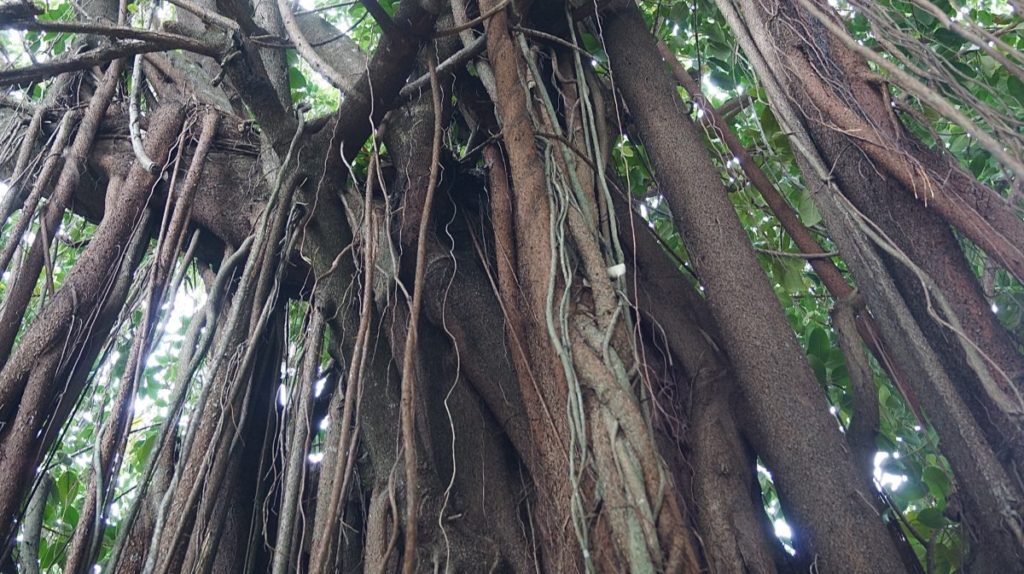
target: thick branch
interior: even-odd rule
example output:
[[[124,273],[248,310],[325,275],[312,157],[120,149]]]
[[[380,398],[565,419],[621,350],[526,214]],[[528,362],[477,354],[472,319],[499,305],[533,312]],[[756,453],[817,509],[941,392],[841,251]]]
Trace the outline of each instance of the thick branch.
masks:
[[[130,41],[108,48],[97,49],[63,61],[49,62],[0,72],[0,87],[4,87],[39,81],[64,73],[88,69],[124,57],[178,49],[182,49],[215,58],[219,57],[220,51],[218,47],[187,39],[187,41],[175,41],[163,40],[155,42],[145,41]]]
[[[382,32],[387,36],[395,33],[397,29],[393,20],[376,0],[360,0],[367,12],[371,15],[381,28]]]
[[[30,20],[7,22],[0,24],[0,29],[26,30],[50,32],[60,32],[97,35],[115,39],[127,39],[138,40],[156,44],[167,44],[189,51],[214,57],[220,52],[220,48],[192,37],[184,35],[148,30],[95,22],[78,22]]]

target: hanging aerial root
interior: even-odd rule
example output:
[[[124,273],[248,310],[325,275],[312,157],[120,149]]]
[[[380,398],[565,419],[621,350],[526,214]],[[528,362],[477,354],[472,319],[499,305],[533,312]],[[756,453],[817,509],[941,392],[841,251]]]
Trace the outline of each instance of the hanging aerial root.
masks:
[[[133,64],[131,89],[129,97],[129,126],[132,148],[138,162],[149,172],[155,174],[159,173],[161,167],[147,155],[140,131],[139,97],[141,93],[140,86],[142,82],[142,55],[135,55]]]
[[[292,238],[287,226],[297,189],[301,183],[294,167],[300,141],[305,130],[304,109],[300,108],[297,128],[256,227],[252,251],[239,282],[219,346],[207,367],[211,377],[221,381],[221,395],[215,403],[210,402],[212,392],[201,395],[182,447],[182,452],[176,472],[187,472],[189,488],[167,523],[175,525],[172,534],[161,542],[159,552],[149,551],[146,571],[166,572],[181,567],[181,545],[187,532],[198,525],[204,529],[215,504],[203,493],[213,493],[219,489],[238,444],[239,432],[246,417],[250,385],[245,384],[251,374],[259,339],[275,307],[280,278],[287,258],[278,256],[275,263],[268,265],[267,261],[275,261],[277,248],[283,243],[286,248]],[[213,448],[200,452],[193,452],[200,421],[208,418],[216,423],[207,441],[225,448]],[[204,546],[218,536],[223,523],[218,521],[200,544]],[[212,554],[204,549],[198,558],[203,561],[211,559]],[[238,407],[242,410],[241,421],[230,421]],[[149,560],[161,560],[154,566],[149,566]],[[224,431],[229,425],[235,430],[231,434]],[[208,408],[217,409],[207,413]]]
[[[832,324],[844,355],[851,382],[851,393],[853,400],[853,419],[847,429],[847,441],[854,453],[863,474],[871,474],[874,470],[874,458],[877,452],[876,440],[879,429],[879,404],[878,393],[868,359],[863,350],[857,330],[856,316],[860,312],[864,312],[862,296],[856,294],[846,299],[837,300],[831,314]]]
[[[18,207],[19,199],[23,196],[22,189],[26,186],[31,175],[29,168],[30,160],[40,134],[44,117],[49,110],[46,106],[39,105],[33,114],[28,127],[24,133],[22,141],[19,147],[14,169],[12,176],[8,182],[9,189],[0,203],[0,224],[5,224],[10,216]]]
[[[41,535],[43,527],[47,499],[54,487],[54,481],[48,472],[44,472],[40,478],[26,509],[22,530],[22,538],[18,545],[19,551],[18,561],[22,572],[26,574],[40,574],[40,558],[39,554]]]
[[[36,210],[56,171],[62,165],[63,155],[74,128],[81,117],[81,112],[77,110],[70,110],[64,116],[59,126],[53,142],[45,157],[44,163],[22,207],[22,211],[9,236],[9,240],[0,254],[0,274],[5,273],[11,260],[32,220],[35,216]],[[13,195],[16,188],[12,187],[8,192]]]
[[[315,531],[309,567],[310,572],[316,574],[329,572],[331,568],[332,541],[336,539],[336,533],[342,513],[343,502],[346,498],[349,477],[355,458],[358,429],[352,430],[353,422],[358,423],[359,419],[357,411],[361,398],[370,343],[374,277],[377,243],[376,239],[377,227],[371,208],[379,173],[379,157],[376,153],[371,156],[364,196],[363,217],[363,287],[359,320],[344,390],[339,389],[335,391],[340,397],[343,392],[345,402],[339,422],[340,433],[335,454],[335,463],[332,469],[322,471],[331,473],[331,487],[327,505],[321,508],[326,517],[317,520],[323,531]],[[344,250],[335,259],[335,263],[344,255]]]
[[[168,194],[168,209],[176,196],[170,223],[159,237],[157,243],[156,264],[151,267],[146,288],[147,292],[143,315],[129,353],[118,394],[110,411],[111,415],[103,427],[102,451],[100,455],[101,465],[89,478],[90,492],[95,489],[98,497],[88,496],[80,514],[82,518],[75,530],[64,569],[70,572],[80,571],[82,564],[92,560],[95,553],[98,531],[92,527],[92,517],[101,511],[97,508],[106,508],[106,501],[112,493],[111,485],[118,472],[130,430],[129,417],[152,341],[166,297],[172,262],[179,249],[184,233],[187,219],[209,148],[216,130],[218,115],[212,112],[206,115],[196,152],[193,157],[183,189],[178,192],[175,188],[176,178],[172,177],[171,189]],[[179,160],[183,150],[183,140],[187,130],[183,130],[178,145]],[[152,174],[152,165],[138,159],[141,168]],[[158,173],[163,166],[157,166]]]
[[[305,479],[306,459],[311,438],[312,412],[314,385],[319,372],[320,349],[325,329],[324,317],[311,302],[301,371],[294,383],[299,396],[298,405],[293,416],[293,428],[286,451],[287,462],[283,479],[283,490],[277,540],[275,545],[272,569],[272,574],[288,574],[292,566],[296,566],[292,546],[299,508],[302,485]]]
[[[625,301],[618,296],[610,271],[617,259],[606,260],[598,241],[611,246],[612,256],[622,260],[617,241],[601,232],[612,233],[607,216],[602,226],[600,212],[608,213],[613,207],[604,194],[596,193],[595,174],[579,166],[560,125],[555,108],[544,89],[536,89],[537,99],[543,104],[535,119],[537,131],[555,135],[546,155],[548,178],[557,201],[558,227],[568,224],[569,236],[559,229],[553,230],[564,259],[570,240],[581,260],[589,285],[595,319],[560,308],[557,322],[563,335],[558,339],[573,363],[566,367],[566,376],[577,383],[570,386],[570,403],[583,405],[571,419],[580,447],[581,463],[589,465],[589,454],[595,458],[598,484],[611,505],[616,507],[615,498],[630,502],[627,508],[621,504],[608,514],[613,535],[620,538],[631,570],[700,568],[695,550],[685,541],[683,521],[672,482],[665,472],[648,425],[632,391],[631,380],[637,353],[624,318]],[[587,112],[591,107],[584,76],[577,76],[580,96],[573,90],[562,95],[576,101],[565,106],[575,114],[578,102],[583,125],[571,132],[585,140],[587,150],[597,157],[602,157],[596,126]],[[517,34],[520,48],[536,86],[542,86],[544,81],[523,34]],[[592,527],[580,523],[577,527],[580,537]],[[595,410],[590,404],[596,400],[601,407]]]
[[[443,129],[443,113],[441,88],[438,82],[433,52],[427,49],[428,66],[431,77],[431,87],[434,117],[434,130],[429,181],[425,196],[417,243],[416,263],[409,323],[403,354],[401,397],[400,401],[403,449],[405,458],[406,492],[405,541],[402,566],[403,574],[414,574],[416,566],[418,548],[416,543],[418,526],[418,477],[415,430],[416,368],[418,354],[417,343],[419,319],[423,298],[427,235],[430,228],[430,217],[439,176]]]
[[[806,10],[836,38],[849,49],[889,73],[892,81],[912,94],[970,134],[990,153],[1019,179],[1024,178],[1024,161],[1010,153],[996,138],[973,122],[966,114],[955,107],[938,93],[910,74],[904,71],[895,64],[858,42],[832,18],[827,15],[816,5],[809,0],[795,0]]]
[[[219,123],[219,114],[214,110],[209,110],[204,115],[194,155],[181,190],[169,197],[169,201],[173,200],[174,208],[173,214],[164,234],[159,238],[157,250],[156,281],[155,285],[160,285],[162,280],[170,273],[174,257],[180,250],[192,209],[195,196],[199,188],[204,166]]]
[[[701,119],[726,146],[740,164],[741,168],[777,219],[803,254],[809,255],[824,252],[822,248],[809,229],[801,221],[798,214],[789,204],[739,140],[719,111],[712,107],[697,83],[687,72],[665,43],[659,40],[657,48],[669,66],[675,79],[687,92],[704,113]],[[855,313],[857,330],[861,338],[886,372],[890,379],[905,398],[917,418],[923,420],[917,400],[909,386],[899,364],[891,360],[877,326],[869,313]],[[812,257],[807,261],[835,300],[845,300],[855,293],[830,257]]]
[[[499,219],[495,219],[496,238],[506,237],[511,240],[509,252],[499,254],[498,279],[506,307],[523,321],[517,339],[522,342],[527,359],[523,369],[517,354],[517,377],[537,454],[537,463],[531,472],[537,484],[537,508],[538,543],[547,568],[554,570],[579,569],[587,558],[578,549],[587,545],[580,537],[585,528],[580,519],[586,514],[578,497],[574,496],[574,482],[565,478],[566,459],[573,470],[578,458],[569,424],[564,363],[552,348],[547,321],[550,291],[556,281],[551,221],[555,214],[549,201],[548,183],[537,148],[527,89],[526,64],[510,32],[508,9],[497,13],[484,23],[487,34],[487,59],[494,72],[495,90],[492,94],[508,161],[507,165],[513,188],[506,197],[494,196],[491,211],[503,217],[501,225],[510,224],[507,231],[498,229]],[[499,4],[494,0],[480,2],[482,11]],[[565,528],[566,519],[571,517],[574,528]],[[494,189],[503,192],[506,185]],[[502,211],[508,207],[508,218]]]
[[[763,272],[735,210],[725,192],[719,171],[711,161],[700,133],[691,122],[639,10],[632,6],[610,14],[604,22],[605,40],[616,83],[633,114],[686,247],[703,286],[750,411],[750,436],[778,479],[782,499],[789,503],[788,515],[803,523],[808,551],[820,553],[823,567],[899,571],[903,565],[871,502],[873,488],[867,477],[858,476],[851,457],[842,450],[843,438],[826,408],[827,402],[782,309]],[[834,537],[828,521],[840,519],[861,534],[856,547]],[[762,311],[752,316],[748,310],[757,308]],[[773,341],[769,350],[764,341]]]
[[[235,252],[225,257],[209,291],[207,303],[194,314],[181,347],[177,364],[178,374],[168,401],[169,410],[155,447],[148,460],[142,486],[123,529],[119,533],[107,565],[116,565],[118,556],[126,541],[126,537],[137,516],[162,452],[171,447],[171,438],[176,431],[189,391],[189,386],[209,350],[218,326],[217,318],[220,314],[228,285],[236,275],[235,269],[246,261],[253,241],[251,235]],[[176,469],[160,502],[153,522],[152,533],[145,559],[144,572],[152,571],[171,500],[182,474]],[[204,403],[203,398],[209,395],[215,379],[209,376],[200,392],[199,404]]]
[[[9,403],[12,398],[21,392],[23,383],[8,382],[9,377],[17,380],[26,375],[32,360],[17,364],[10,355],[15,337],[20,327],[44,262],[43,249],[45,243],[51,241],[59,228],[65,209],[78,186],[86,159],[105,112],[119,83],[123,63],[119,60],[112,63],[90,101],[68,154],[64,159],[60,176],[40,220],[47,233],[38,235],[19,269],[14,284],[6,294],[3,310],[0,314],[0,364],[6,364],[0,375],[0,407]],[[48,235],[45,242],[42,235]]]
[[[875,165],[901,183],[903,188],[925,204],[935,209],[943,219],[963,233],[997,261],[1020,281],[1024,282],[1024,226],[1014,207],[1003,199],[999,194],[975,181],[958,167],[950,164],[934,166],[935,159],[917,157],[898,139],[903,136],[901,127],[884,128],[853,114],[846,113],[847,105],[835,97],[809,61],[793,57],[790,61],[808,86],[806,92],[817,107],[843,132],[858,134],[854,140]],[[880,92],[880,97],[886,97],[885,92]]]
[[[89,340],[89,332],[103,309],[112,279],[108,274],[117,272],[124,263],[124,250],[117,247],[128,243],[133,231],[148,214],[149,192],[157,179],[135,165],[116,197],[122,209],[104,219],[89,244],[68,273],[64,283],[25,334],[19,347],[0,375],[3,384],[23,384],[31,378],[33,385],[29,385],[21,399],[14,422],[0,438],[1,481],[10,487],[0,497],[0,514],[11,517],[20,501],[26,477],[23,469],[34,469],[33,459],[38,456],[34,442],[46,429],[43,425],[54,408],[53,401],[59,394]],[[162,161],[167,157],[184,117],[183,110],[174,106],[164,106],[155,114],[151,127],[151,153]],[[6,539],[7,532],[0,531],[0,539]],[[74,403],[75,396],[64,398]]]
[[[918,385],[931,392],[921,395],[925,408],[933,414],[931,419],[952,468],[964,490],[964,497],[971,513],[967,520],[977,521],[977,526],[999,546],[996,561],[1001,560],[1008,564],[1020,558],[1020,549],[1024,547],[1024,498],[986,444],[981,432],[949,377],[942,369],[932,350],[928,348],[930,376],[919,378]],[[840,194],[839,202],[856,222],[862,232],[877,246],[911,270],[921,283],[928,300],[928,310],[932,317],[957,335],[970,365],[990,393],[996,384],[988,374],[985,364],[986,355],[964,332],[944,296],[932,278],[922,270],[889,238]],[[1024,402],[1020,392],[1003,400],[1012,403],[1005,408],[1019,408]]]

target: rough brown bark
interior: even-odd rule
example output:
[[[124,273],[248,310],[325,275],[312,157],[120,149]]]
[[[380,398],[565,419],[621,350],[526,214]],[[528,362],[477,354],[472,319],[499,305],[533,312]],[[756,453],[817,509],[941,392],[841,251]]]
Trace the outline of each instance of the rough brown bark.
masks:
[[[825,252],[809,229],[802,224],[796,210],[792,208],[744,147],[723,118],[723,114],[713,109],[695,81],[687,72],[663,42],[658,42],[658,49],[669,65],[676,79],[704,111],[703,120],[723,142],[738,161],[744,172],[761,195],[772,212],[800,250],[808,256]],[[884,342],[879,335],[877,326],[868,312],[857,312],[855,318],[857,332],[896,386],[901,391],[916,414],[920,417],[917,400],[910,389],[898,364],[892,360]],[[836,301],[846,300],[854,296],[854,290],[830,258],[814,257],[809,260],[810,265]]]
[[[79,354],[88,339],[88,325],[95,319],[124,260],[124,251],[149,199],[148,192],[157,178],[136,165],[131,171],[124,185],[110,201],[116,201],[120,208],[106,218],[56,294],[23,337],[22,343],[0,373],[0,384],[6,385],[24,381],[25,392],[21,397],[16,414],[0,435],[0,492],[0,516],[5,517],[0,527],[0,540],[8,538],[32,472],[39,448],[38,434],[43,430],[61,390],[58,386],[64,379],[57,374],[73,369],[75,363],[67,364],[64,343],[72,340],[71,357]],[[184,117],[184,109],[168,106],[154,118],[149,141],[149,156],[165,162]]]
[[[984,371],[993,366],[969,362],[972,345],[959,338],[968,337],[1006,373],[1015,373],[1022,358],[992,313],[947,223],[916,200],[894,180],[865,176],[876,173],[870,158],[858,152],[850,138],[818,120],[829,111],[799,105],[816,101],[804,91],[824,80],[839,81],[832,73],[850,79],[851,105],[875,114],[888,114],[884,91],[864,75],[867,66],[823,29],[822,24],[789,4],[779,4],[768,18],[762,5],[739,1],[743,18],[730,21],[751,55],[762,71],[767,65],[783,71],[793,65],[821,76],[814,82],[793,82],[790,76],[769,76],[773,102],[801,143],[801,157],[816,155],[817,167],[804,160],[805,175],[811,181],[823,182],[827,193],[815,194],[819,207],[878,320],[887,341],[899,347],[895,354],[902,358],[916,394],[940,437],[965,499],[965,518],[990,550],[974,554],[974,568],[999,571],[1018,561],[1022,497],[1018,486],[1007,478],[1017,472],[1020,428],[1016,419],[1016,391],[1011,380]],[[799,50],[801,39],[793,34],[796,29],[819,30],[831,56],[826,66]],[[835,194],[839,191],[889,239],[868,246],[864,222]],[[940,309],[944,322],[959,321],[959,334],[936,321],[930,301],[941,295],[949,306]],[[916,149],[897,123],[893,141],[902,141],[908,154]],[[735,10],[731,3],[722,2],[723,10]],[[1001,466],[993,451],[1006,456]],[[996,384],[982,383],[987,376]],[[886,251],[879,247],[891,241]]]
[[[663,335],[670,352],[681,364],[689,386],[676,391],[689,395],[687,444],[692,453],[691,461],[694,507],[705,559],[712,572],[756,572],[769,573],[789,570],[789,560],[767,525],[754,465],[754,455],[742,437],[733,412],[736,404],[736,382],[716,342],[718,335],[704,302],[663,252],[643,220],[633,215],[626,205],[618,205],[618,214],[628,261],[634,261],[637,308],[651,331]],[[722,497],[721,492],[733,492],[734,496]]]
[[[486,22],[488,59],[494,71],[499,98],[495,105],[508,156],[508,169],[515,191],[499,180],[491,203],[499,210],[497,220],[504,223],[499,241],[498,277],[504,293],[515,294],[513,299],[504,301],[505,308],[516,309],[517,319],[509,324],[522,328],[516,334],[529,358],[519,364],[518,374],[527,416],[544,475],[534,477],[540,484],[540,522],[541,540],[546,545],[545,566],[554,569],[567,569],[576,559],[564,553],[572,535],[565,526],[570,504],[569,482],[560,473],[569,444],[565,420],[564,379],[560,365],[554,362],[547,345],[548,335],[543,325],[548,283],[551,254],[548,226],[550,215],[541,159],[535,148],[534,136],[524,91],[524,62],[509,33],[507,12],[501,10]],[[498,2],[486,2],[480,5],[485,10],[493,9]],[[497,165],[494,157],[491,169]]]
[[[823,157],[831,163],[832,174],[843,193],[929,276],[940,280],[940,286],[962,326],[963,334],[992,362],[986,364],[994,386],[985,385],[969,367],[958,335],[932,319],[918,277],[899,263],[889,259],[888,266],[911,309],[984,430],[995,451],[1006,452],[1020,473],[1024,435],[1019,423],[1021,380],[1024,375],[1024,357],[993,313],[946,220],[933,206],[915,199],[915,189],[896,178],[874,177],[878,154],[859,152],[859,142],[819,121],[819,113],[841,125],[854,121],[866,124],[865,118],[890,117],[886,89],[872,80],[865,63],[822,29],[832,57],[826,66],[798,50],[802,38],[793,36],[792,26],[764,26],[759,8],[746,4],[751,28],[761,32],[758,36],[764,43],[760,50],[780,55],[779,65],[803,71],[798,75],[811,81],[784,82],[790,98],[804,104],[795,106]],[[884,136],[904,154],[935,172],[952,169],[911,139],[899,123],[887,123]],[[853,100],[845,105],[826,93],[824,82],[848,82]],[[821,29],[822,24],[790,7],[783,10],[786,22],[801,22],[811,30]],[[953,171],[953,187],[964,186],[962,174]]]
[[[19,269],[14,286],[4,299],[4,308],[0,312],[0,363],[7,363],[28,304],[44,263],[44,249],[54,240],[65,209],[79,183],[82,169],[104,114],[118,85],[122,62],[118,60],[112,63],[98,89],[91,100],[69,151],[69,156],[51,195],[49,204],[40,217],[44,230],[34,242],[28,255]],[[8,407],[22,390],[18,386],[0,379],[0,410]]]
[[[201,231],[196,258],[214,265],[254,233],[269,229],[273,237],[252,255],[251,284],[235,304],[243,316],[207,375],[216,385],[189,455],[172,439],[114,571],[139,572],[148,557],[163,571],[289,570],[304,571],[396,571],[403,555],[417,554],[418,570],[485,571],[683,571],[900,570],[873,509],[873,490],[853,463],[740,228],[700,136],[687,119],[631,2],[615,2],[631,11],[604,22],[615,86],[622,89],[708,294],[705,300],[623,204],[612,208],[600,176],[611,147],[599,92],[606,71],[578,61],[561,3],[483,1],[457,7],[465,44],[488,49],[473,75],[462,70],[479,52],[468,51],[446,69],[446,137],[437,215],[422,241],[416,236],[430,171],[431,107],[417,100],[416,53],[436,47],[426,39],[453,24],[435,16],[443,1],[402,0],[394,17],[374,14],[387,26],[368,61],[319,16],[306,14],[296,21],[321,58],[353,82],[337,111],[307,123],[283,178],[300,186],[295,204],[260,218],[296,129],[283,50],[272,46],[281,32],[273,1],[252,8],[246,0],[175,0],[188,15],[177,22],[197,36],[230,30],[238,53],[216,62],[181,53],[146,57],[150,134],[158,131],[156,111],[195,97],[223,115],[192,206],[190,228]],[[280,306],[286,298],[313,300],[333,334],[331,384],[309,405],[315,423],[328,410],[332,426],[312,446],[275,444],[275,423],[291,414],[274,401],[285,356]],[[45,352],[17,385],[20,410],[50,419],[25,468],[53,445],[125,300],[133,270],[156,228],[146,228],[124,257],[88,336],[73,341],[80,361],[72,366]],[[961,484],[1004,484],[972,419],[931,347],[916,354],[917,323],[888,284],[863,289],[884,314],[880,330],[904,339],[892,348],[914,378],[945,377],[945,387],[924,397],[925,411],[950,414],[936,425],[947,449],[984,452],[975,469],[957,470]],[[101,118],[69,207],[105,230],[125,217],[118,193],[132,159],[123,115],[114,107]],[[403,477],[397,430],[400,365],[410,317],[403,293],[413,284],[409,251],[426,248],[418,354],[409,357],[418,382],[414,424],[420,482],[411,494]],[[764,513],[754,464],[759,454],[775,474],[785,511],[797,530],[795,559],[783,552]],[[351,201],[348,163],[364,148],[373,128],[387,137],[364,195]],[[325,457],[288,496],[303,525],[282,528],[275,513],[285,510],[280,469],[307,464],[308,448],[321,448]],[[966,523],[992,533],[1000,494],[975,497],[964,485]],[[61,108],[14,112],[0,99],[0,115],[39,126],[39,140],[51,135]],[[859,279],[877,273],[848,236],[834,237]],[[812,262],[840,299],[851,293],[838,269]],[[184,198],[154,184],[151,210],[175,209]],[[851,431],[860,463],[871,453],[871,428]],[[965,298],[964,309],[984,315],[974,327],[993,324],[981,299]],[[171,522],[155,537],[159,504],[169,494]],[[258,314],[273,295],[276,314],[260,335]],[[420,501],[415,524],[401,517],[408,500]],[[419,547],[403,548],[403,533],[415,532]],[[856,409],[865,413],[876,399],[866,392]],[[1013,569],[999,557],[976,565]],[[845,215],[821,208],[830,225]],[[806,250],[817,251],[806,234],[796,241]],[[589,7],[572,16],[589,19],[599,12]],[[46,395],[67,380],[63,398]],[[183,165],[193,153],[190,140],[181,151]],[[12,434],[0,428],[0,451]],[[255,117],[261,141],[244,118]],[[204,86],[223,72],[224,85]],[[488,101],[476,78],[491,86]],[[957,469],[971,459],[950,457]],[[443,60],[454,48],[433,52]]]
[[[759,266],[720,179],[680,99],[638,11],[632,8],[610,14],[604,26],[614,79],[635,118],[698,275],[707,290],[708,303],[721,331],[725,348],[733,361],[746,407],[750,409],[752,441],[774,475],[783,505],[797,526],[797,544],[802,551],[819,558],[820,567],[836,571],[903,571],[902,563],[880,520],[870,482],[858,475],[819,386]],[[761,309],[762,316],[751,315],[750,309]]]

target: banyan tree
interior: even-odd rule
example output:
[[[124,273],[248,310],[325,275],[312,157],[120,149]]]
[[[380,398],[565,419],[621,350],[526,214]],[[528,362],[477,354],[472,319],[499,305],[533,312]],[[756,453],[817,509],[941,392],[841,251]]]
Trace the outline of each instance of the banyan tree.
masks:
[[[1018,0],[361,0],[6,0],[0,7],[0,222],[0,572],[251,572],[1015,572],[1024,564],[1024,9]]]

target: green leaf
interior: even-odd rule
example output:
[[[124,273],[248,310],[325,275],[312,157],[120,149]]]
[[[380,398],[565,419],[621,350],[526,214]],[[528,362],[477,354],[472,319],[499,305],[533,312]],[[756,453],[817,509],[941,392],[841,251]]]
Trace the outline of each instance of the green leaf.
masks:
[[[40,568],[44,571],[46,571],[56,563],[57,553],[54,545],[51,545],[46,537],[41,537],[39,541],[39,550]]]
[[[828,360],[831,348],[831,342],[825,330],[820,327],[816,327],[809,333],[807,348],[808,355],[816,357],[824,363]]]
[[[969,167],[970,170],[975,176],[980,178],[984,170],[988,163],[988,156],[985,154],[979,154],[970,162]],[[1023,85],[1021,89],[1024,89]]]
[[[946,526],[946,519],[938,509],[929,507],[921,510],[917,515],[917,521],[926,526],[933,529],[940,529]]]
[[[827,382],[827,370],[825,367],[823,362],[816,356],[808,356],[808,362],[820,382]]]
[[[75,506],[68,505],[65,509],[63,514],[62,519],[65,524],[72,525],[77,525],[80,515],[79,509]]]
[[[307,86],[307,80],[301,71],[295,66],[290,66],[288,69],[289,83],[292,91],[298,91],[305,90]]]
[[[951,485],[949,478],[943,470],[936,466],[927,466],[922,473],[922,481],[927,485],[930,492],[937,498],[943,499],[947,498],[950,491]]]
[[[821,222],[822,218],[813,201],[809,192],[805,189],[801,195],[797,208],[801,220],[804,225],[808,227],[814,226]]]
[[[801,271],[795,270],[790,266],[784,266],[785,272],[783,276],[783,286],[787,292],[794,294],[805,291],[805,285],[803,281],[803,275]]]
[[[1007,78],[1007,85],[1008,93],[1012,95],[1018,102],[1024,105],[1024,81],[1011,73]]]
[[[67,470],[57,479],[56,483],[57,491],[59,498],[64,504],[68,504],[76,492],[78,483],[77,474],[71,470]]]
[[[920,24],[930,28],[936,21],[935,17],[926,11],[913,5],[912,10],[914,19]]]
[[[892,497],[899,506],[905,507],[911,503],[918,501],[928,493],[927,489],[923,484],[911,480],[902,485],[892,493]]]
[[[153,432],[147,435],[143,441],[137,443],[133,453],[136,463],[140,466],[146,462],[156,443],[157,433]]]
[[[961,48],[965,42],[961,36],[954,32],[945,28],[940,28],[934,32],[933,38],[946,47],[955,52]]]

